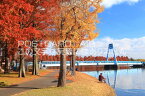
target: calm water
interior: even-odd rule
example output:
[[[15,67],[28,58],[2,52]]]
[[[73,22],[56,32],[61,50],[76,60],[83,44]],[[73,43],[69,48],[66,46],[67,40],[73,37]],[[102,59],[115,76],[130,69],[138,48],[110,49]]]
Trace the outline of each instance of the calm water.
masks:
[[[121,70],[112,70],[96,71],[92,71],[84,72],[82,73],[87,73],[87,74],[92,76],[98,78],[99,74],[99,73],[103,73],[103,75],[106,79],[107,84],[108,84],[113,88],[115,89],[117,96],[145,96],[145,69],[125,69]]]

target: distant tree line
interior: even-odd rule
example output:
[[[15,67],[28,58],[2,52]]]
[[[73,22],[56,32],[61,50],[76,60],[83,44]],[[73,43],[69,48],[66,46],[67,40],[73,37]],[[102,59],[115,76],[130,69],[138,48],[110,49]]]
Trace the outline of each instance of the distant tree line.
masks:
[[[106,57],[100,56],[86,56],[82,57],[80,56],[76,56],[76,61],[106,61]],[[60,61],[60,56],[58,55],[43,55],[39,56],[39,61]],[[117,57],[117,61],[132,61],[132,58],[130,58],[127,56],[117,56],[116,59]],[[27,60],[26,58],[27,61],[32,61],[32,57],[31,56],[27,56]],[[66,56],[66,61],[70,61],[71,60],[71,56]],[[110,56],[109,61],[113,61],[114,59],[115,58],[111,57]]]

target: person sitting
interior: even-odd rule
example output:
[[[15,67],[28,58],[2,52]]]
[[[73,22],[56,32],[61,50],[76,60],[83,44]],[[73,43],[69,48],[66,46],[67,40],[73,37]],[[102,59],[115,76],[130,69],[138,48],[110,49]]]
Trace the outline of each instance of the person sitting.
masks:
[[[99,81],[102,82],[106,83],[106,80],[105,82],[106,78],[103,77],[102,73],[101,72],[99,76]]]

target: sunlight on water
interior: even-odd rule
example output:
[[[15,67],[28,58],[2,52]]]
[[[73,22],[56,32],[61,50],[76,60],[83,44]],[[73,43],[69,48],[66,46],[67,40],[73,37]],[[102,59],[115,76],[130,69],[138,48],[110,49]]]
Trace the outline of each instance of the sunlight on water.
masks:
[[[111,87],[115,89],[117,96],[145,96],[145,69],[125,69],[121,70],[112,70],[96,71],[92,71],[82,72],[85,73],[94,77],[98,78],[99,74],[102,73],[103,73],[103,75],[106,79],[106,81]]]

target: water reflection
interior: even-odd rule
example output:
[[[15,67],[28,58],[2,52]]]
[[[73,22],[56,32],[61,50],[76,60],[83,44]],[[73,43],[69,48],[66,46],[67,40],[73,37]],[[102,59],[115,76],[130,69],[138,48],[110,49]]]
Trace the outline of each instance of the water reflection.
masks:
[[[125,69],[121,70],[111,70],[97,71],[93,71],[83,72],[86,73],[94,77],[97,77],[98,79],[99,74],[102,73],[103,73],[103,76],[106,77],[106,81],[110,86],[116,90],[116,92],[117,96],[145,96],[145,69]]]

